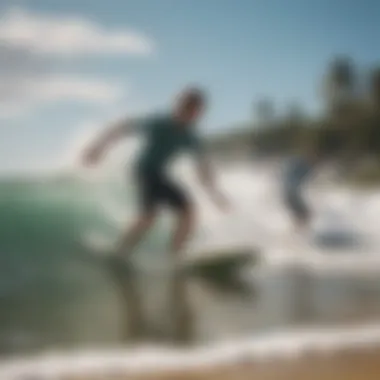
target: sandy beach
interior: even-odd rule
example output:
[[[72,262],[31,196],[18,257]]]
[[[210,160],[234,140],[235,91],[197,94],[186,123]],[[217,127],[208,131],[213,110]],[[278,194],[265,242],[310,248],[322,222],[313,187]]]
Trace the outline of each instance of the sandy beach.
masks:
[[[230,380],[241,379],[274,380],[378,380],[380,376],[380,326],[375,325],[364,327],[350,327],[345,329],[309,330],[302,332],[290,332],[261,339],[236,342],[236,344],[220,345],[187,349],[156,347],[125,350],[85,351],[55,353],[51,352],[31,357],[20,357],[0,362],[0,380],[7,380],[116,380]]]
[[[314,354],[311,352],[305,355],[302,359],[292,360],[277,360],[275,359],[265,362],[256,363],[251,361],[242,362],[230,365],[211,367],[208,369],[180,371],[158,371],[154,373],[142,375],[112,374],[108,376],[92,374],[87,376],[73,377],[66,377],[61,380],[215,380],[244,380],[248,379],[263,380],[361,380],[378,380],[380,377],[380,349],[351,349],[333,354]]]

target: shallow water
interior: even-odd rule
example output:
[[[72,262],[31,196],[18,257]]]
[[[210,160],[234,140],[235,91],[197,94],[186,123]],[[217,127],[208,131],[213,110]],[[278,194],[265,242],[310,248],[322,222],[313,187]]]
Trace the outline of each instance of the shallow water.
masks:
[[[169,259],[165,254],[168,222],[164,219],[135,256],[139,271],[132,282],[125,276],[121,287],[91,251],[100,239],[113,240],[133,210],[133,194],[120,183],[90,183],[75,179],[55,180],[17,182],[3,182],[0,187],[0,351],[5,354],[62,347],[110,346],[138,341],[185,343],[224,340],[249,335],[254,336],[295,326],[370,322],[380,316],[380,281],[377,272],[312,270],[296,265],[264,268],[231,283],[218,283],[209,278],[180,277],[165,271]],[[380,205],[378,193],[359,194],[333,187],[320,189],[313,187],[309,193],[320,219],[315,227],[318,234],[334,231],[336,237],[340,233],[357,234],[365,244],[341,249],[335,247],[313,248],[303,242],[295,242],[290,239],[289,221],[278,197],[275,176],[262,168],[256,168],[253,176],[248,168],[233,168],[223,174],[222,180],[236,204],[236,209],[227,217],[216,214],[192,182],[200,207],[201,228],[192,246],[200,248],[241,244],[260,244],[268,255],[281,250],[283,255],[291,254],[314,255],[316,250],[323,254],[325,262],[331,262],[332,256],[353,254],[365,261],[378,253],[377,225]],[[95,237],[88,246],[89,237]],[[136,302],[141,303],[141,313]]]
[[[235,339],[247,335],[253,336],[297,326],[330,325],[348,323],[371,322],[380,316],[380,281],[377,275],[315,274],[295,267],[266,273],[264,277],[258,274],[252,283],[218,284],[207,278],[164,277],[141,274],[133,280],[135,289],[131,289],[130,281],[126,279],[122,287],[115,286],[110,275],[96,265],[91,268],[79,268],[83,280],[63,290],[50,287],[37,291],[25,290],[1,300],[1,344],[4,353],[64,347],[112,346],[122,343],[141,341],[175,343],[191,343]],[[136,294],[137,290],[141,313],[136,307]]]

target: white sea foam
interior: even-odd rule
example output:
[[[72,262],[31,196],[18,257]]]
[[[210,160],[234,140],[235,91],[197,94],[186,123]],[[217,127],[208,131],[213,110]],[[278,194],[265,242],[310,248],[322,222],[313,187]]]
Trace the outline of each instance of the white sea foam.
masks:
[[[59,376],[78,376],[91,373],[109,375],[117,373],[148,373],[153,372],[190,369],[214,366],[248,360],[259,362],[263,360],[278,359],[299,359],[306,352],[331,354],[343,349],[379,347],[380,343],[380,325],[370,325],[359,328],[323,328],[308,330],[287,331],[262,338],[251,339],[212,346],[189,349],[182,349],[148,346],[128,349],[98,350],[81,351],[66,353],[47,353],[32,357],[22,357],[0,362],[0,380],[18,380],[24,378],[53,379]]]
[[[174,170],[195,195],[199,213],[199,224],[195,239],[190,244],[190,251],[201,251],[232,247],[250,246],[260,248],[266,265],[298,265],[312,267],[316,270],[348,270],[369,271],[380,270],[380,240],[378,227],[380,220],[380,191],[360,192],[329,183],[314,183],[307,193],[310,204],[314,211],[316,219],[310,236],[305,238],[294,238],[291,221],[281,198],[280,185],[277,167],[241,164],[220,169],[220,183],[232,200],[233,209],[227,214],[220,213],[212,204],[196,182],[189,163],[182,161]],[[111,200],[107,203],[107,197],[102,197],[106,216],[115,227],[123,224],[133,215],[126,213]],[[106,239],[108,246],[113,238],[102,237],[99,232],[90,231],[84,238],[89,245],[103,246]]]

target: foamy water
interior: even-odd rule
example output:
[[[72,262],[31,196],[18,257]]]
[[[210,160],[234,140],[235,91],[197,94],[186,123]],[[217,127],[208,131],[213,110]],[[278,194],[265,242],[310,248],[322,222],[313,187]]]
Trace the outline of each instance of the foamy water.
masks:
[[[342,187],[325,180],[315,180],[306,191],[307,197],[315,214],[315,220],[310,233],[305,237],[294,236],[292,222],[281,198],[279,168],[274,165],[268,166],[241,165],[221,171],[221,183],[232,201],[234,207],[229,214],[220,214],[212,206],[190,178],[188,182],[196,191],[200,212],[201,230],[205,231],[192,246],[199,248],[249,245],[261,249],[267,263],[296,262],[325,267],[343,264],[349,266],[364,266],[373,269],[373,265],[380,262],[380,244],[378,224],[380,220],[380,191],[361,191]],[[333,245],[328,242],[334,240],[338,241]]]
[[[279,359],[286,359],[290,360],[301,358],[305,352],[321,353],[330,354],[340,350],[349,348],[374,347],[378,348],[380,340],[380,326],[374,325],[360,328],[332,329],[315,329],[307,331],[290,331],[252,340],[248,339],[216,346],[212,346],[193,349],[177,349],[151,346],[127,349],[117,349],[104,351],[96,350],[73,352],[69,354],[55,353],[50,353],[28,358],[22,358],[0,363],[0,380],[18,380],[24,378],[37,378],[41,380],[50,380],[60,376],[76,376],[92,374],[100,375],[131,374],[156,373],[163,370],[169,371],[206,368],[249,360],[256,361]]]

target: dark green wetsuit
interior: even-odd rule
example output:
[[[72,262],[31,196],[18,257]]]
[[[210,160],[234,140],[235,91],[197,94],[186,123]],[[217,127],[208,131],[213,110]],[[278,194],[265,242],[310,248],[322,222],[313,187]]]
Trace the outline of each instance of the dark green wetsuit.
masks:
[[[137,122],[136,126],[143,134],[145,138],[145,145],[136,162],[135,167],[139,185],[139,194],[142,208],[146,211],[150,211],[157,206],[164,204],[179,209],[186,208],[189,202],[186,194],[180,186],[168,178],[166,171],[167,166],[175,159],[178,154],[188,151],[199,155],[202,151],[201,142],[192,125],[185,125],[175,120],[173,116],[169,114],[150,117]]]

